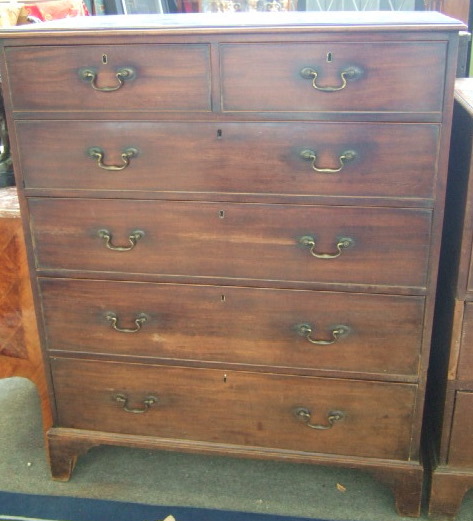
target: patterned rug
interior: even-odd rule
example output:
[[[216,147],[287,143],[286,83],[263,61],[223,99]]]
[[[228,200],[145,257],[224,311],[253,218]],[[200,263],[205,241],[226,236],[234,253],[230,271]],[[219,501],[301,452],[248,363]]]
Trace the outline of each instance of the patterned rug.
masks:
[[[158,506],[102,500],[77,498],[58,496],[47,496],[0,492],[0,521],[300,521],[309,520],[305,518],[272,515],[185,507],[167,506]],[[324,521],[312,518],[310,521]]]

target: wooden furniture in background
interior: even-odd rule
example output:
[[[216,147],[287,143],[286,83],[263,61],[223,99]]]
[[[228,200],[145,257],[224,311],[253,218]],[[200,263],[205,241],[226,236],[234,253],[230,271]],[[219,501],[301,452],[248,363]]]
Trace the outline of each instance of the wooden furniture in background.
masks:
[[[2,73],[14,164],[25,217],[41,337],[55,399],[54,427],[47,432],[53,478],[68,480],[76,457],[96,444],[111,444],[349,466],[367,470],[392,487],[400,514],[419,516],[423,474],[419,449],[434,302],[459,31],[462,27],[439,13],[295,13],[229,16],[196,15],[167,17],[165,26],[156,17],[74,20],[2,31]]]
[[[467,25],[469,24],[470,18],[471,0],[424,0],[425,8],[439,11],[447,15],[460,20]]]
[[[43,423],[46,430],[50,428],[52,424],[51,410],[39,340],[38,336],[23,234],[16,188],[10,187],[0,189],[0,378],[17,376],[28,378],[36,384],[41,403]]]
[[[438,304],[432,356],[431,391],[432,402],[428,417],[430,421],[428,432],[430,436],[432,458],[434,467],[429,508],[431,514],[454,518],[466,491],[473,486],[473,446],[471,442],[473,407],[473,231],[473,79],[465,78],[457,80],[455,92],[455,103],[448,192]],[[443,411],[443,418],[438,416],[439,411]]]

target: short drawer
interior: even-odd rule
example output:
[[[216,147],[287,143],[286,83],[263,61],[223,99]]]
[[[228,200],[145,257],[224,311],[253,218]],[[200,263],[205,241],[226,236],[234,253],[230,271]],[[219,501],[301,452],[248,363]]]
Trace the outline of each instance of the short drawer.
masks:
[[[442,112],[444,81],[444,66],[447,46],[445,42],[393,42],[363,43],[349,42],[258,44],[225,44],[221,46],[222,81],[222,106],[224,111],[250,111],[257,112],[270,111],[349,112]],[[277,67],[273,61],[277,55]]]
[[[448,459],[448,465],[463,467],[473,467],[473,446],[471,442],[471,437],[473,430],[473,392],[456,392],[455,405],[449,448]]]
[[[15,126],[21,154],[21,167],[27,188],[115,190],[150,190],[154,192],[207,192],[271,194],[369,196],[433,198],[436,178],[439,126],[426,124],[286,123],[195,123],[120,121],[106,122],[54,121],[18,121]],[[131,150],[131,157],[121,157]]]
[[[328,292],[187,285],[76,280],[41,278],[40,287],[48,350],[56,352],[69,351],[165,359],[197,360],[260,367],[335,370],[383,375],[416,375],[422,339],[424,299],[420,297],[354,294]]]
[[[71,360],[52,359],[52,369],[58,415],[58,425],[63,427],[207,442],[311,452],[396,459],[407,459],[409,454],[413,413],[417,387],[413,385],[288,376],[230,371]]]
[[[161,45],[49,46],[6,48],[5,52],[13,110],[24,111],[109,111],[204,111],[210,111],[210,67],[209,46],[204,44],[186,45]]]
[[[37,268],[137,273],[208,278],[242,279],[334,283],[349,283],[424,286],[426,281],[431,221],[431,210],[281,205],[150,201],[30,198],[29,205]]]

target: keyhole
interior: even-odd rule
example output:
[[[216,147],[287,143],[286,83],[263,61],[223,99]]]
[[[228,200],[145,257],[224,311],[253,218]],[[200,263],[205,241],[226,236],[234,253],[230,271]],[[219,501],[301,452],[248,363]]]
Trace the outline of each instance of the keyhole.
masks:
[[[327,55],[326,61],[329,63],[331,63],[333,60],[333,56],[332,52],[328,52]]]
[[[108,56],[105,54],[103,54],[102,57],[102,62],[103,64],[107,64],[108,62]]]
[[[222,137],[223,132],[221,131],[223,130],[219,129],[217,131],[217,139],[221,139]]]
[[[221,298],[221,302],[225,302],[226,300],[225,294],[224,296],[222,293]]]
[[[227,383],[227,374],[224,374],[223,378],[223,382],[226,383]]]
[[[218,216],[219,214],[219,218],[224,219],[225,217],[225,212],[224,210],[220,210]]]

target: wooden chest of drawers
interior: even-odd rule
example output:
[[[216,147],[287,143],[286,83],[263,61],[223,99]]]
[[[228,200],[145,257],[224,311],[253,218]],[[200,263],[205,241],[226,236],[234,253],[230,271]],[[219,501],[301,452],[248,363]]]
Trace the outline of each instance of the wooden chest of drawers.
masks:
[[[451,156],[449,168],[448,197],[441,262],[438,306],[432,356],[432,393],[431,430],[437,434],[431,441],[437,442],[431,451],[434,461],[434,468],[429,506],[430,514],[444,518],[453,518],[457,512],[466,491],[473,486],[473,447],[471,443],[473,400],[473,263],[472,247],[473,197],[472,151],[473,147],[473,80],[469,78],[456,80]],[[446,381],[445,389],[438,384]]]
[[[442,222],[459,23],[435,13],[284,14],[280,16],[116,18],[65,21],[2,32],[3,77],[15,165],[22,204],[44,353],[49,367],[56,423],[47,433],[53,478],[68,479],[77,455],[97,444],[113,444],[350,466],[368,470],[394,488],[398,510],[405,515],[419,515],[423,469],[418,459]]]

